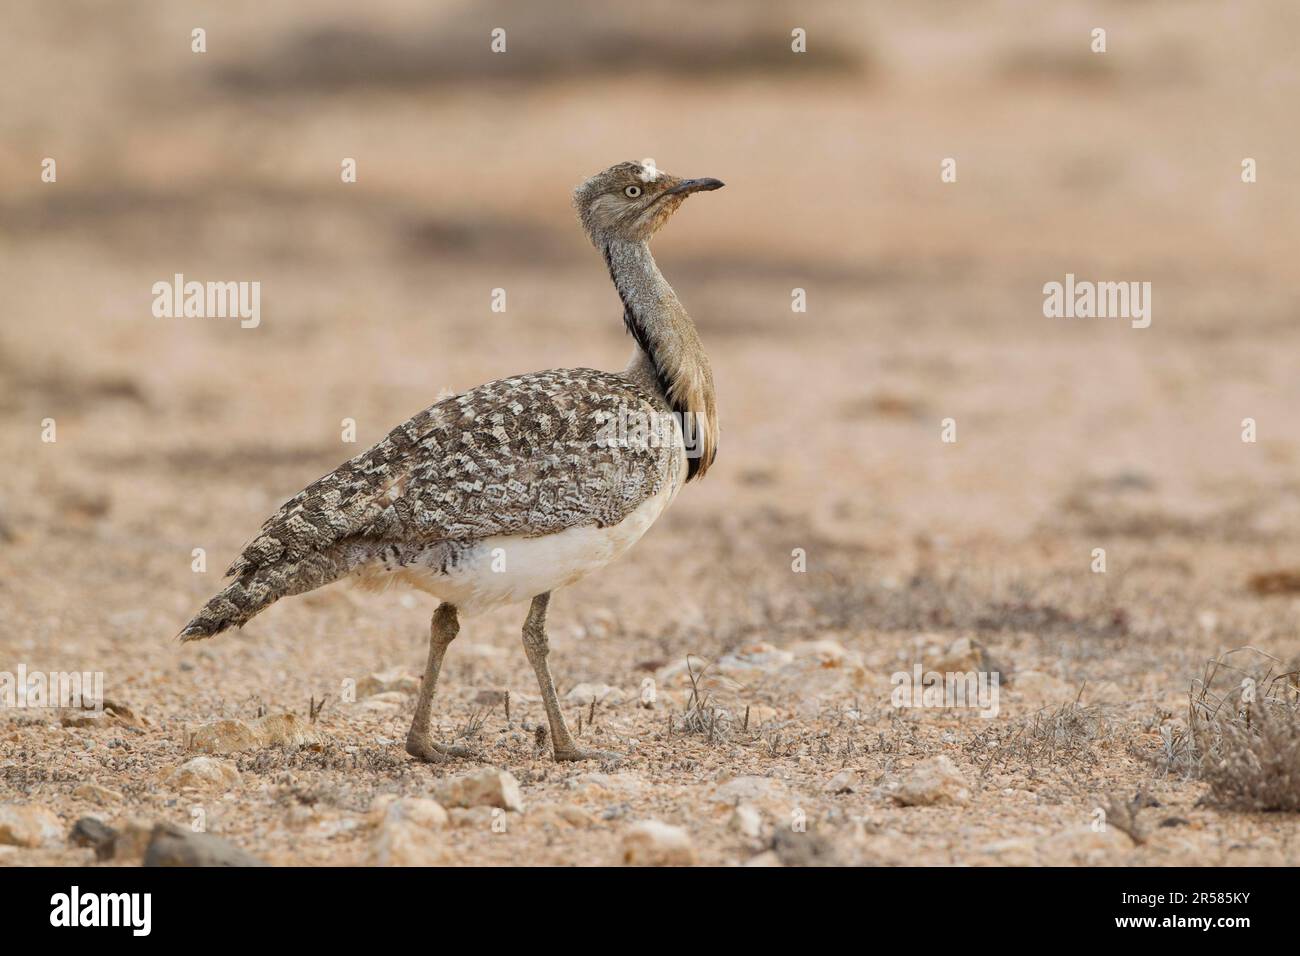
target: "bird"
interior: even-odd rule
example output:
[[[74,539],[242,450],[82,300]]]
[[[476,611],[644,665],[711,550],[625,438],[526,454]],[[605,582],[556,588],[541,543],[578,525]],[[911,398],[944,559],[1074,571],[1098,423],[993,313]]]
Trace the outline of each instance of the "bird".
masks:
[[[652,161],[617,163],[583,181],[572,193],[578,221],[601,255],[622,305],[622,319],[633,341],[631,360],[620,372],[568,367],[506,377],[439,400],[392,430],[385,438],[304,488],[269,517],[225,572],[231,582],[204,604],[177,636],[183,642],[205,639],[243,625],[274,602],[347,578],[366,588],[383,590],[397,582],[439,599],[432,616],[427,660],[405,748],[412,757],[432,764],[476,755],[467,747],[434,740],[432,708],[444,655],[460,630],[460,618],[514,603],[531,602],[522,629],[523,647],[539,684],[555,761],[617,760],[621,755],[578,747],[564,719],[548,662],[547,614],[552,591],[573,584],[626,552],[663,513],[686,483],[703,478],[715,461],[719,436],[713,373],[695,325],[656,263],[649,242],[689,196],[723,187],[717,178],[680,178],[656,168]]]

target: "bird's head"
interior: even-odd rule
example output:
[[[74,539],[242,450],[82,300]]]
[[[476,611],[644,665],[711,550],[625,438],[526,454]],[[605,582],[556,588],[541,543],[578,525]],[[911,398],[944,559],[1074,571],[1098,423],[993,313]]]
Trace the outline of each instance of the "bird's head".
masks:
[[[589,178],[574,191],[574,203],[585,231],[597,247],[612,239],[631,241],[646,241],[665,223],[689,195],[696,192],[714,190],[725,184],[713,178],[683,179],[656,169],[652,163],[631,161],[617,164]]]

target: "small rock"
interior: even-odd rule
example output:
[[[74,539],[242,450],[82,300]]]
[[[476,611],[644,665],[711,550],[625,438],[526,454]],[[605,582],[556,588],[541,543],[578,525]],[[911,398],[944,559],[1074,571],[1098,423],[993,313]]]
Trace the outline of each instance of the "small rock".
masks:
[[[61,842],[64,827],[58,817],[45,808],[33,805],[0,804],[0,844],[31,848],[55,845]]]
[[[529,822],[544,825],[561,826],[577,828],[586,828],[595,824],[595,819],[586,811],[574,804],[539,805],[530,810],[527,816]]]
[[[123,795],[119,792],[92,782],[80,784],[73,792],[74,797],[92,802],[102,806],[120,802]]]
[[[265,717],[251,721],[224,719],[200,726],[191,734],[187,749],[212,754],[226,754],[273,746],[298,746],[318,742],[320,737],[303,719],[294,714],[285,713]]]
[[[970,802],[970,793],[966,780],[949,758],[941,755],[922,761],[903,774],[892,797],[905,806],[949,805],[964,805]]]
[[[651,819],[633,824],[624,831],[621,843],[621,860],[624,865],[639,866],[687,866],[696,863],[696,855],[689,833],[682,828]]]
[[[477,806],[469,808],[453,808],[448,811],[451,827],[458,829],[491,829],[498,815],[503,813],[502,809],[490,806]]]
[[[784,866],[833,866],[839,861],[834,844],[826,837],[810,830],[799,832],[783,827],[777,829],[773,835],[772,850]]]
[[[180,789],[214,790],[224,792],[240,784],[241,778],[239,771],[232,762],[199,755],[174,769],[168,778],[168,782]]]
[[[954,673],[977,672],[983,669],[983,656],[981,647],[967,636],[962,636],[953,641],[944,652],[930,660],[924,662],[926,669],[942,673]]]
[[[734,810],[728,822],[729,829],[743,836],[750,838],[756,838],[760,836],[762,831],[762,820],[760,812],[754,806],[747,804],[740,804]]]
[[[752,857],[743,864],[747,867],[779,867],[783,866],[780,857],[773,850],[767,850]]]
[[[452,778],[441,783],[436,792],[439,802],[448,807],[464,807],[491,806],[522,813],[524,805],[517,779],[510,772],[487,767],[473,773]]]
[[[385,822],[377,831],[368,849],[367,864],[374,866],[433,866],[446,865],[449,861],[449,853],[436,831],[409,821],[399,820]]]
[[[154,823],[150,820],[139,818],[129,818],[125,820],[119,820],[116,826],[117,835],[113,845],[112,858],[119,861],[133,862],[142,860],[148,849],[153,835]]]
[[[73,845],[93,848],[98,859],[102,861],[113,858],[118,832],[95,817],[86,816],[79,819],[74,826],[68,838]]]
[[[447,864],[448,851],[437,832],[448,826],[449,815],[441,805],[431,799],[414,797],[398,798],[385,794],[373,801],[370,812],[370,821],[377,829],[368,851],[368,863],[379,866],[422,866]]]
[[[581,683],[568,692],[565,698],[569,703],[584,705],[589,705],[593,699],[598,703],[607,703],[611,705],[616,705],[625,701],[627,696],[621,689],[606,684],[590,683]]]
[[[248,867],[265,866],[263,862],[226,840],[204,833],[196,833],[174,824],[161,823],[154,827],[144,859],[144,866]]]
[[[257,748],[262,744],[258,734],[250,724],[238,719],[225,719],[202,725],[190,734],[187,750],[218,754],[233,753]]]
[[[319,742],[319,734],[302,718],[290,713],[266,716],[254,724],[255,730],[259,731],[265,746],[299,746]]]
[[[713,803],[730,808],[742,803],[750,803],[774,816],[783,817],[787,814],[793,805],[794,801],[786,787],[781,781],[770,778],[750,775],[743,775],[728,780],[717,787],[711,799]]]
[[[859,776],[858,771],[847,767],[834,775],[825,787],[826,791],[833,794],[853,793],[859,785]]]
[[[417,693],[421,680],[398,666],[361,678],[355,688],[358,701],[383,693],[396,692],[405,695]]]
[[[372,803],[369,818],[372,825],[380,826],[387,822],[404,822],[434,830],[443,829],[448,825],[449,819],[447,811],[433,799],[414,797],[397,798],[391,795],[384,795],[379,797]]]
[[[66,710],[60,715],[61,726],[82,728],[91,727],[124,726],[143,728],[148,722],[136,716],[130,708],[119,702],[103,699],[98,709]]]

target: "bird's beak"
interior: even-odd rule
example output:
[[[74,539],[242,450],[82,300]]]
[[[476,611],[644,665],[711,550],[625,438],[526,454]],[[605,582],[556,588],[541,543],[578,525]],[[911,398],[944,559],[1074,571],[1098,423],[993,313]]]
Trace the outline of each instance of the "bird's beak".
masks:
[[[664,193],[665,196],[672,195],[686,195],[701,191],[710,191],[718,189],[726,185],[721,181],[714,178],[697,178],[684,180]]]

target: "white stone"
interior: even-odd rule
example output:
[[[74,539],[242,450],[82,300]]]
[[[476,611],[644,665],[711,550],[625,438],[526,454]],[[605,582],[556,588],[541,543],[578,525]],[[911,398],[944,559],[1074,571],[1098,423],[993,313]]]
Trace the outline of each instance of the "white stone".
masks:
[[[118,791],[105,787],[93,782],[88,782],[80,785],[73,792],[74,797],[86,800],[104,806],[120,802],[123,795]]]
[[[31,848],[56,845],[62,842],[63,826],[58,817],[45,808],[33,805],[0,804],[0,844]]]
[[[406,822],[435,831],[447,827],[449,820],[448,812],[437,802],[429,798],[411,797],[399,798],[386,794],[375,799],[371,805],[369,819],[372,825],[382,826],[386,823]]]
[[[906,806],[947,805],[966,805],[970,799],[970,791],[964,776],[948,757],[940,755],[922,761],[903,774],[893,795],[894,799]]]
[[[168,782],[180,789],[210,790],[223,792],[237,786],[241,781],[240,773],[232,762],[207,756],[198,756],[175,768],[168,777]]]
[[[506,810],[520,812],[524,811],[524,804],[517,779],[509,772],[488,767],[475,772],[443,781],[436,790],[437,799],[445,806],[466,808],[480,806],[499,807]]]
[[[653,820],[645,820],[631,825],[623,833],[621,844],[621,860],[624,865],[637,866],[687,866],[696,863],[696,855],[689,833],[682,828]]]
[[[733,811],[728,823],[729,829],[743,836],[750,838],[758,838],[762,831],[762,820],[761,815],[757,808],[749,804],[740,804]]]

